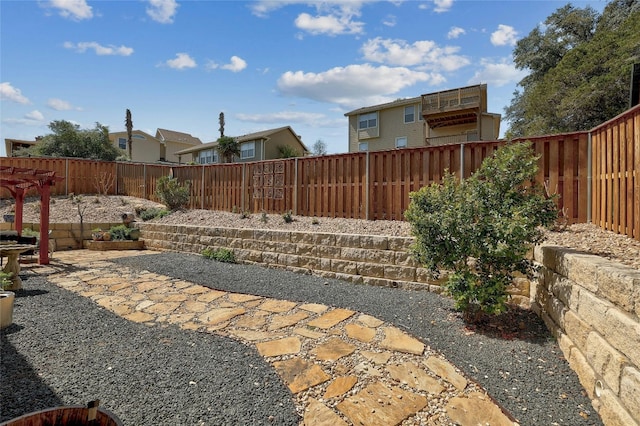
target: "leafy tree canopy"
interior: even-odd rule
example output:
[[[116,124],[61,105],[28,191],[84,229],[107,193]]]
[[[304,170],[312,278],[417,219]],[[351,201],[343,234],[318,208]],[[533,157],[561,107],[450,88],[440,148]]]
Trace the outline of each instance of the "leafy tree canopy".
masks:
[[[222,136],[217,140],[218,144],[216,148],[221,157],[224,158],[227,163],[233,162],[233,158],[240,156],[240,145],[235,138],[227,136]]]
[[[52,132],[41,139],[39,143],[26,150],[21,151],[16,155],[23,156],[54,157],[71,157],[98,160],[113,161],[120,157],[125,155],[123,151],[112,144],[108,137],[109,131],[107,127],[97,123],[93,129],[80,129],[79,125],[63,120],[50,122],[49,127]]]
[[[514,62],[519,69],[527,69],[531,73],[519,82],[520,90],[516,91],[510,105],[505,111],[505,117],[510,123],[507,137],[522,137],[545,134],[588,130],[626,110],[628,106],[631,69],[632,64],[640,61],[640,0],[616,0],[609,3],[600,16],[590,7],[582,9],[567,5],[559,9],[545,20],[544,28],[538,27],[518,42],[514,52]]]

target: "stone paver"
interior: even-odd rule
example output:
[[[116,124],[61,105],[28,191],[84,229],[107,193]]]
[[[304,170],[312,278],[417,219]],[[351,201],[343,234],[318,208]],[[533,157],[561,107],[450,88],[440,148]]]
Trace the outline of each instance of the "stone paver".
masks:
[[[318,346],[313,350],[311,351],[320,361],[329,361],[333,362],[354,352],[356,348],[355,346],[350,344],[339,338],[335,337],[329,340],[325,343]]]
[[[372,426],[392,426],[397,425],[427,405],[427,399],[423,396],[396,387],[392,388],[387,387],[381,383],[377,382],[370,385],[352,397],[350,397],[337,405],[338,409],[346,415],[355,425]]]
[[[344,394],[353,388],[353,387],[357,382],[357,377],[353,376],[342,376],[334,379],[327,387],[326,391],[324,395],[324,399],[328,399],[343,395]]]
[[[314,327],[324,329],[328,329],[334,326],[350,317],[356,313],[353,311],[339,308],[328,312],[317,318],[309,322],[307,326]]]
[[[322,368],[318,365],[300,358],[296,357],[291,359],[274,363],[274,367],[294,394],[330,380],[331,376],[324,372]]]
[[[394,327],[384,327],[383,329],[385,337],[380,346],[385,349],[419,355],[423,354],[424,348],[424,344],[418,340],[406,334]]]
[[[265,357],[271,357],[290,354],[297,354],[301,348],[301,341],[296,337],[288,337],[286,338],[255,344],[260,354]]]
[[[52,282],[93,300],[98,304],[131,321],[149,324],[174,324],[186,330],[197,330],[229,336],[255,346],[258,352],[269,362],[294,395],[302,417],[301,426],[396,425],[420,413],[427,405],[427,399],[419,393],[434,395],[447,390],[454,393],[452,398],[438,398],[442,403],[436,415],[447,416],[442,422],[429,420],[429,424],[457,423],[468,424],[514,425],[476,384],[470,383],[447,361],[431,353],[422,342],[373,316],[315,303],[300,303],[221,291],[174,278],[146,272],[131,271],[121,266],[116,275],[108,259],[145,253],[79,251],[58,253],[49,267],[41,269]],[[73,273],[65,273],[65,265],[73,265]]]
[[[304,415],[304,426],[348,426],[348,424],[338,415],[332,410],[314,398],[309,399],[309,405]]]

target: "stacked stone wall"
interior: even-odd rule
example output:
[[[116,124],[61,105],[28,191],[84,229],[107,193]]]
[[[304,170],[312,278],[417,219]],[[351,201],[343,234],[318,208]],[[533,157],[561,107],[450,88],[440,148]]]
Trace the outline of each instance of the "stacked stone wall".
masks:
[[[82,230],[79,223],[50,223],[49,226],[50,233],[49,237],[50,245],[55,251],[60,251],[78,249],[83,248],[83,241],[91,239],[92,230],[98,228],[107,230],[113,226],[121,225],[123,223],[83,223]],[[39,233],[40,227],[40,223],[23,223],[22,229],[30,229]],[[5,230],[15,230],[14,224],[10,223],[0,223],[0,231]]]
[[[309,273],[328,278],[336,278],[360,284],[429,291],[441,293],[444,280],[434,280],[428,271],[417,263],[410,254],[410,247],[415,239],[408,237],[315,233],[293,231],[222,228],[201,226],[140,223],[141,235],[147,248],[185,252],[200,253],[206,248],[233,248],[236,260],[240,262],[280,268],[303,273]],[[529,306],[529,281],[521,279],[510,290],[514,303]]]
[[[560,347],[606,425],[639,426],[640,420],[640,271],[607,260],[597,256],[577,252],[561,247],[542,246],[535,249],[534,258],[541,266],[538,283],[532,283],[532,307],[544,320],[547,326],[556,337]]]

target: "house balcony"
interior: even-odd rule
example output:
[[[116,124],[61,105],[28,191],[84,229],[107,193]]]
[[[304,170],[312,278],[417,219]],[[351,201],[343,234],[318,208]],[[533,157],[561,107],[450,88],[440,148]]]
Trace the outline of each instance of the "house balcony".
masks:
[[[483,84],[427,94],[422,95],[422,114],[431,129],[442,127],[455,125],[477,123],[481,113],[487,111],[487,86]]]

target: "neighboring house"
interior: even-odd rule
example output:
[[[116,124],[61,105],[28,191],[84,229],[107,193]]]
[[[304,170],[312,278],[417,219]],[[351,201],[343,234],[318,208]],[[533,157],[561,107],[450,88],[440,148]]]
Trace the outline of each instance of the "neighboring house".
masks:
[[[280,148],[286,146],[291,148],[301,156],[309,155],[309,150],[302,142],[300,137],[296,134],[290,126],[277,128],[240,136],[235,138],[240,145],[240,156],[235,158],[233,162],[246,162],[266,160],[281,158]],[[204,144],[176,152],[180,163],[195,163],[199,164],[222,163],[225,161],[220,156],[216,149],[218,144],[217,141]]]
[[[178,132],[162,129],[158,129],[155,136],[139,130],[132,130],[132,156],[131,161],[148,163],[163,162],[178,162],[179,158],[175,154],[176,151],[190,147],[196,144],[203,144],[200,140],[186,133]],[[109,138],[113,144],[128,153],[127,138],[127,131],[122,132],[109,133]]]
[[[429,146],[484,140],[495,140],[499,139],[500,115],[487,112],[487,85],[477,85],[422,95],[418,97],[398,100],[389,103],[361,108],[344,114],[349,118],[349,152],[386,150],[398,148]]]
[[[19,150],[25,148],[23,149],[29,148],[35,145],[40,141],[36,137],[36,140],[32,140],[28,141],[26,140],[10,139],[5,139],[5,151],[7,157],[13,157],[15,152]]]

